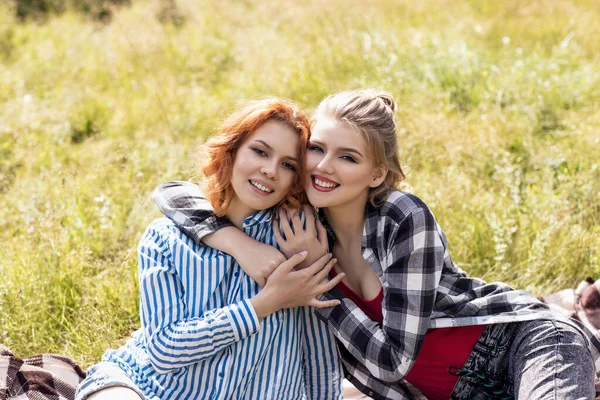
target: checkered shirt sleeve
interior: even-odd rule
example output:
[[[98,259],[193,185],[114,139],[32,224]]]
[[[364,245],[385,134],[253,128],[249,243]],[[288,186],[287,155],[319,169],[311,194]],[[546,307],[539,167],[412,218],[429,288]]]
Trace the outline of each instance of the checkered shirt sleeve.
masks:
[[[152,193],[152,199],[163,213],[167,217],[175,222],[178,228],[196,242],[199,243],[203,237],[224,227],[234,225],[225,217],[219,217],[215,215],[213,208],[198,185],[189,182],[179,181],[172,181],[160,184]]]

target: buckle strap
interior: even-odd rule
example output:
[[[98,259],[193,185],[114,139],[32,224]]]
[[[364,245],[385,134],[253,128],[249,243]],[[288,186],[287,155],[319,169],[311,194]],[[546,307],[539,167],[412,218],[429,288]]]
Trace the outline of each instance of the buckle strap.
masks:
[[[498,380],[493,379],[486,375],[480,374],[472,370],[459,368],[451,366],[447,368],[449,374],[453,376],[466,377],[474,379],[483,389],[483,393],[486,398],[497,400],[513,400],[514,396],[506,391],[503,387],[503,382]]]

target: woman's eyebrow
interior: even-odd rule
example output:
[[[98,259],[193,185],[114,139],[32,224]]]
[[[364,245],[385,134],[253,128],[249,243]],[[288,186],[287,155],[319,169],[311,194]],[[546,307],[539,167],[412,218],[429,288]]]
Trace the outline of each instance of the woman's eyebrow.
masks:
[[[265,146],[268,149],[272,151],[275,150],[269,144],[262,140],[258,139],[255,141],[258,142]],[[285,158],[287,158],[293,161],[298,162],[298,158],[297,157],[289,156],[285,156]]]
[[[347,147],[340,147],[336,149],[337,151],[354,153],[361,157],[363,157],[363,155],[357,150],[353,148]],[[312,140],[311,138],[310,143],[311,144],[315,144],[325,148],[327,148],[327,147],[323,142],[316,140]]]
[[[345,147],[340,147],[339,149],[340,151],[354,153],[361,157],[363,157],[361,153],[357,150],[353,148]]]

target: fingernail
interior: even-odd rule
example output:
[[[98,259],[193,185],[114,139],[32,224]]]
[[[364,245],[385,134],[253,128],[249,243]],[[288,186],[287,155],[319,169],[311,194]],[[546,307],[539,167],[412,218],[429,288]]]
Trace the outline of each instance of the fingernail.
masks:
[[[303,257],[307,255],[308,253],[306,250],[299,253],[302,257]]]

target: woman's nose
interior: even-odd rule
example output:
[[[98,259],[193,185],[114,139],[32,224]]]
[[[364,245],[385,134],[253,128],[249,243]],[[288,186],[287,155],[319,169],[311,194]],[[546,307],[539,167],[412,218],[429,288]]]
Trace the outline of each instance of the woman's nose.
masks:
[[[276,179],[277,171],[277,166],[273,163],[266,163],[262,166],[261,170],[261,174],[270,179]]]
[[[329,174],[333,173],[333,170],[331,162],[329,158],[330,157],[325,156],[317,165],[317,170]]]

